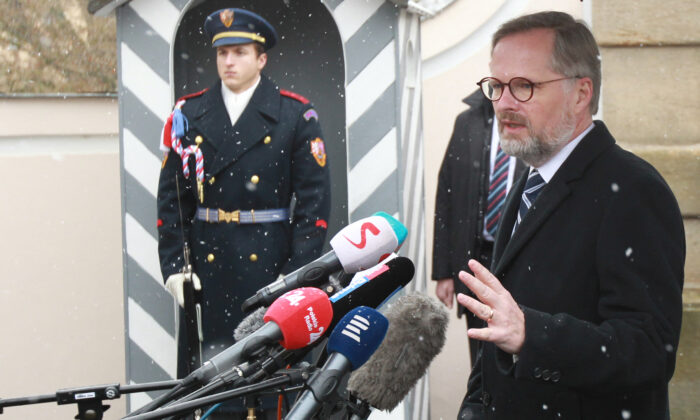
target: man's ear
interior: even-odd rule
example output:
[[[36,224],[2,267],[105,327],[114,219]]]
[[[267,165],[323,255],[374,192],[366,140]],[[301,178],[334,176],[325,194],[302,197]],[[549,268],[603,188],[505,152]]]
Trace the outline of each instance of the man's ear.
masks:
[[[593,83],[591,79],[587,77],[582,77],[584,78],[577,79],[575,88],[576,90],[576,99],[575,108],[576,112],[580,112],[589,108],[589,105],[592,99],[593,93]]]
[[[262,70],[265,66],[267,61],[267,54],[263,52],[258,57],[258,70]]]

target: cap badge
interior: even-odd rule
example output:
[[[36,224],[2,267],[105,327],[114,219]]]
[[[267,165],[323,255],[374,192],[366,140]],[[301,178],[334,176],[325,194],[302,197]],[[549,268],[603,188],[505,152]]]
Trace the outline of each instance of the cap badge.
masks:
[[[220,12],[220,18],[222,23],[228,28],[232,25],[234,18],[234,11],[231,9],[226,9]]]

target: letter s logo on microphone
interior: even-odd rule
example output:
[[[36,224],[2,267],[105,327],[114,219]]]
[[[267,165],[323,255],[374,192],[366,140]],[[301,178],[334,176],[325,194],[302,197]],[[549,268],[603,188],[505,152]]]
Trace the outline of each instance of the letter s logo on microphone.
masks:
[[[359,243],[354,243],[351,239],[344,235],[345,239],[357,248],[362,249],[365,247],[367,242],[366,233],[368,230],[375,236],[379,235],[380,229],[370,222],[366,222],[361,225],[360,231],[361,239]]]
[[[376,265],[384,255],[396,251],[406,236],[405,228],[395,219],[388,215],[374,215],[348,225],[335,235],[330,241],[331,246],[346,273],[353,273]]]

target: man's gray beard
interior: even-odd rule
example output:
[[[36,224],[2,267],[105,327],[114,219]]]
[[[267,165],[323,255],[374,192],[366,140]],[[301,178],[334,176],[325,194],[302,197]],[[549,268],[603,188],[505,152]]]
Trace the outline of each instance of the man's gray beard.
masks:
[[[501,147],[506,154],[520,159],[529,165],[534,167],[538,167],[545,163],[558,152],[571,140],[575,129],[575,123],[572,115],[562,115],[559,125],[555,126],[551,135],[545,132],[540,136],[533,135],[531,127],[529,123],[526,124],[529,136],[523,139],[510,139],[503,135],[499,125],[500,143]]]

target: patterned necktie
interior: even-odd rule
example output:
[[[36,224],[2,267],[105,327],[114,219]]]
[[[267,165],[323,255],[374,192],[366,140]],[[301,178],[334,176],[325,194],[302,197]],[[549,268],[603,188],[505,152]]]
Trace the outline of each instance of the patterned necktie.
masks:
[[[534,203],[537,197],[546,183],[537,170],[538,169],[534,169],[529,175],[521,199],[520,205],[517,216],[517,219],[512,232],[514,233],[527,212]]]
[[[510,158],[504,153],[499,144],[497,150],[490,181],[486,214],[484,222],[486,231],[495,238],[501,215],[501,210],[506,198],[509,169],[509,164]]]

